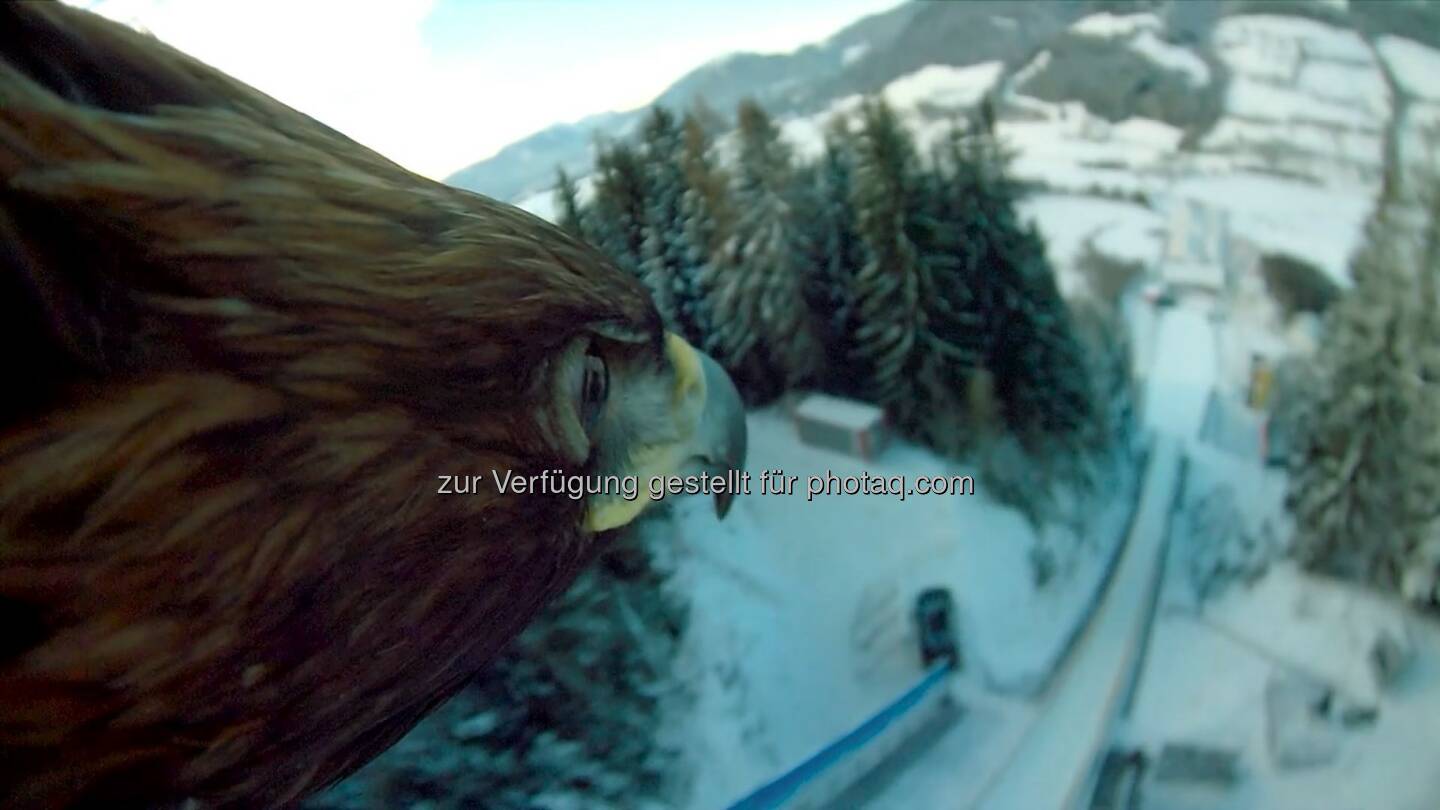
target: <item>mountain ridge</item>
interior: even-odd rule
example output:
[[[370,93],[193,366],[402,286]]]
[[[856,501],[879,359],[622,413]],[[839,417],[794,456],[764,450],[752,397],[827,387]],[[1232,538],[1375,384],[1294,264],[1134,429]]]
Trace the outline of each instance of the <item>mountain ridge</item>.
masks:
[[[935,4],[913,1],[857,20],[818,43],[808,44],[786,54],[734,53],[707,63],[677,79],[650,104],[630,110],[597,113],[574,122],[554,124],[446,177],[448,184],[515,202],[550,187],[557,166],[577,174],[588,173],[595,140],[623,137],[651,105],[683,109],[700,101],[715,110],[730,111],[741,99],[751,97],[779,116],[815,112],[841,96],[873,91],[902,75],[930,64],[965,66],[1007,55],[1007,61],[1022,58],[1025,44],[1053,34],[1084,14],[1094,0],[1083,3],[1046,0],[1017,4],[1007,0],[975,0],[965,3]]]
[[[1225,67],[1208,48],[1209,31],[1224,17],[1259,13],[1314,19],[1372,36],[1388,33],[1414,37],[1417,21],[1440,23],[1440,5],[1370,4],[1344,9],[1298,0],[1259,3],[1254,0],[1136,0],[971,0],[961,3],[933,3],[913,0],[848,24],[825,39],[784,54],[738,52],[717,58],[683,75],[647,105],[630,110],[597,113],[569,123],[554,124],[448,176],[446,183],[519,204],[551,190],[557,166],[580,178],[591,172],[595,142],[627,137],[651,105],[685,110],[700,103],[726,118],[743,98],[754,98],[780,121],[819,114],[850,97],[872,93],[930,66],[970,67],[993,62],[1002,65],[1004,84],[1020,77],[1038,57],[1054,57],[1047,76],[1043,63],[1029,93],[1053,102],[1080,101],[1095,114],[1117,122],[1130,115],[1158,119],[1186,130],[1187,144],[1205,133],[1218,117],[1218,95],[1226,89]],[[1147,40],[1148,54],[1103,45],[1106,39],[1070,30],[1079,19],[1102,13],[1120,20],[1148,12],[1161,19],[1165,38]],[[1155,50],[1175,52],[1190,48],[1193,73],[1216,75],[1206,88],[1186,83],[1185,71],[1156,59]],[[1433,35],[1416,37],[1422,41],[1440,39]]]

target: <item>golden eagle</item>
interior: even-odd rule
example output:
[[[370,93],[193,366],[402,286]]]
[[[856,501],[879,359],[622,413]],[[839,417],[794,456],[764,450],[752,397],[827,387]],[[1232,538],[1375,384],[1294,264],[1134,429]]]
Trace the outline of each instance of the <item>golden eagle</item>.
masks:
[[[584,244],[516,208],[417,177],[330,129],[154,39],[88,13],[46,2],[0,5],[0,323],[8,382],[0,404],[0,803],[8,807],[288,805],[360,767],[456,690],[570,582],[608,530],[633,519],[647,501],[497,487],[493,475],[638,475],[732,468],[743,461],[745,437],[741,404],[724,371],[665,330],[644,288]],[[466,476],[475,492],[442,494],[444,476]]]

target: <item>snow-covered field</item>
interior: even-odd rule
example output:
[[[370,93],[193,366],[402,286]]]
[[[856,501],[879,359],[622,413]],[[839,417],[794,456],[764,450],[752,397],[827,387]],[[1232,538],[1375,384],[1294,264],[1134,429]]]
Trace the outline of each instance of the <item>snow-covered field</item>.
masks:
[[[1391,99],[1377,58],[1359,34],[1311,20],[1276,15],[1246,15],[1223,19],[1214,33],[1214,49],[1232,73],[1226,96],[1226,115],[1205,140],[1205,148],[1233,152],[1239,160],[1251,166],[1317,177],[1342,171],[1351,178],[1373,182],[1382,163],[1381,137],[1391,111]]]
[[[801,479],[795,495],[752,495],[738,499],[728,520],[719,523],[698,503],[675,502],[672,520],[652,525],[677,545],[684,561],[676,585],[692,597],[691,621],[679,670],[696,698],[689,709],[672,719],[673,732],[697,767],[692,807],[717,808],[802,758],[894,697],[921,673],[910,613],[917,591],[933,585],[949,586],[955,597],[967,663],[996,686],[1024,690],[1040,683],[1059,657],[1094,594],[1106,561],[1123,531],[1133,494],[1127,483],[1100,497],[1085,537],[1055,537],[1069,530],[1051,526],[1049,539],[1076,550],[1071,566],[1037,594],[1027,553],[1037,538],[1021,515],[992,503],[978,487],[974,496],[823,496],[807,503],[803,487],[809,474],[945,476],[969,473],[917,447],[898,442],[870,463],[800,444],[786,415],[773,409],[751,415],[752,472],[778,467]]]
[[[1440,53],[1417,42],[1400,37],[1384,36],[1378,39],[1376,47],[1393,72],[1401,87],[1423,100],[1440,103]]]
[[[976,103],[994,86],[1004,67],[998,60],[965,67],[956,67],[945,65],[932,65],[889,83],[883,91],[888,102],[901,109],[914,108],[923,104],[950,108],[967,107]]]
[[[1204,540],[1185,535],[1185,521],[1179,521],[1134,710],[1117,738],[1120,745],[1145,747],[1153,756],[1164,743],[1187,743],[1233,750],[1240,756],[1240,782],[1204,806],[1225,810],[1341,810],[1352,807],[1382,810],[1432,810],[1440,793],[1440,756],[1433,744],[1440,703],[1440,625],[1386,600],[1339,585],[1314,580],[1284,564],[1277,564],[1253,587],[1235,585],[1198,613],[1185,565],[1191,544]],[[1376,700],[1379,712],[1373,727],[1348,730],[1335,721],[1321,725],[1311,746],[1331,749],[1332,760],[1313,768],[1281,769],[1270,751],[1264,698],[1267,682],[1276,677],[1293,677],[1335,685],[1339,700]],[[1191,466],[1189,501],[1224,481],[1242,496],[1241,512],[1252,525],[1276,514],[1283,479],[1239,466],[1224,466],[1212,458]],[[1395,685],[1381,691],[1374,685],[1364,644],[1375,624],[1405,626],[1414,645],[1415,658]]]
[[[1156,14],[1146,13],[1119,15],[1108,12],[1100,12],[1083,18],[1072,25],[1070,31],[1084,36],[1112,40],[1123,40],[1125,45],[1162,67],[1180,72],[1186,75],[1192,84],[1203,87],[1211,78],[1209,66],[1193,50],[1167,42],[1158,35],[1165,27]]]
[[[1399,123],[1399,145],[1403,161],[1409,167],[1423,170],[1433,166],[1437,151],[1440,147],[1440,53],[1413,41],[1399,37],[1388,36],[1377,39],[1376,49],[1391,71],[1399,88],[1409,97]]]

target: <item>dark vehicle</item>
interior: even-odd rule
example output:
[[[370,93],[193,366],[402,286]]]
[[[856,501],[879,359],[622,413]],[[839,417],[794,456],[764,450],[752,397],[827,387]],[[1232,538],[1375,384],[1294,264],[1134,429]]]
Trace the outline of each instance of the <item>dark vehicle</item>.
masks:
[[[1105,754],[1089,810],[1132,810],[1139,806],[1139,785],[1147,765],[1147,758],[1143,751],[1136,749],[1126,751],[1112,748]]]
[[[948,589],[937,587],[923,590],[916,599],[915,616],[922,662],[927,669],[940,660],[948,660],[954,670],[960,669],[961,663],[957,643],[954,619],[953,597]]]

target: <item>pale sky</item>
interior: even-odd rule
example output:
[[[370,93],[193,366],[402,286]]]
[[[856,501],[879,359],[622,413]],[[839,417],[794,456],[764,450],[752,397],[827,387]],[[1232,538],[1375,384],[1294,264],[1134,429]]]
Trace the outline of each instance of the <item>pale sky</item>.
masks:
[[[576,120],[591,113],[643,106],[690,69],[732,51],[784,52],[824,38],[864,15],[896,6],[897,0],[457,0],[71,0],[140,28],[317,118],[418,173],[439,179],[551,123]]]

